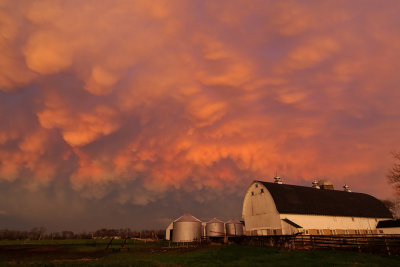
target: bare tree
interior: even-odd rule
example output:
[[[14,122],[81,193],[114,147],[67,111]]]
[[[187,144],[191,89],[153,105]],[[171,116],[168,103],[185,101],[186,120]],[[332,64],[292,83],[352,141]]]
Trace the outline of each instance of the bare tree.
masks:
[[[396,151],[393,151],[392,154],[394,158],[395,161],[392,167],[387,175],[388,182],[393,185],[393,186],[396,191],[396,195],[397,193],[400,197],[400,152]]]
[[[381,200],[382,202],[388,209],[391,213],[393,217],[396,217],[397,213],[397,206],[398,206],[396,202],[397,201],[387,199],[385,200]]]

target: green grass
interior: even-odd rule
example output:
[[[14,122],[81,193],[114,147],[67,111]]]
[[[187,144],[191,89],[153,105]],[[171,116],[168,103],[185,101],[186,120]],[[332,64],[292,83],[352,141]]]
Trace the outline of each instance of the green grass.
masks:
[[[400,266],[400,257],[394,256],[381,256],[377,255],[335,251],[280,251],[274,248],[264,247],[231,245],[223,246],[207,246],[199,248],[168,248],[168,242],[143,242],[137,241],[129,243],[130,251],[122,251],[104,250],[109,240],[48,240],[27,242],[19,241],[0,241],[0,266],[117,266],[240,266],[360,266]],[[113,240],[113,248],[120,247],[122,240]]]

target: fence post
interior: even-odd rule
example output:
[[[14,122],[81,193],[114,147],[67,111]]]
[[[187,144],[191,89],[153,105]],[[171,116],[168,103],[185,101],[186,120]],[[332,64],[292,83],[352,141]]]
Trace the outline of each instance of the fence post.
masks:
[[[386,251],[389,256],[391,255],[390,248],[387,242],[387,240],[388,239],[384,238],[385,245],[386,247]]]
[[[359,242],[358,238],[359,239],[360,238],[356,236],[355,239],[356,237],[356,243],[358,247],[358,252],[361,253],[362,252],[361,249]]]
[[[269,238],[268,236],[269,242],[269,246],[272,247],[274,246],[273,238],[270,236]]]
[[[296,248],[295,244],[296,240],[296,236],[293,238],[292,236],[292,249],[295,250]]]
[[[312,244],[312,249],[315,250],[314,237],[315,236],[310,236]]]

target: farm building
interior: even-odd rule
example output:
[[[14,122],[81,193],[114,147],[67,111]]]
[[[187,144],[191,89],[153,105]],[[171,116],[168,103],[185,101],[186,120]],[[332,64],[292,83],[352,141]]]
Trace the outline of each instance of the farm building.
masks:
[[[378,234],[390,234],[388,235],[396,234],[400,234],[400,219],[396,219],[398,220],[387,220],[379,221],[377,227]]]
[[[344,191],[333,190],[333,184],[325,181],[313,182],[313,187],[308,187],[292,185],[282,184],[279,177],[275,177],[275,183],[258,181],[254,181],[249,187],[244,198],[242,214],[245,224],[245,235],[287,235],[300,233],[314,235],[357,234],[378,234],[377,226],[380,221],[388,220],[392,220],[392,215],[382,202],[368,194],[356,193],[351,192],[346,185]]]

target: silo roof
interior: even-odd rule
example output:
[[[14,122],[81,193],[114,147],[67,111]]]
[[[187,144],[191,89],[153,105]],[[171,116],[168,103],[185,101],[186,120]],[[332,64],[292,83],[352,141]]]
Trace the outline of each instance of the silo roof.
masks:
[[[208,223],[223,223],[223,222],[215,218],[213,218],[213,219],[207,222]]]
[[[235,219],[232,219],[226,222],[228,224],[242,224],[239,220]]]
[[[280,184],[259,181],[255,181],[264,185],[270,193],[276,205],[276,207],[279,213],[299,214],[322,215],[356,217],[381,218],[392,218],[392,215],[383,203],[371,195],[360,193],[349,192],[334,190],[326,190],[294,185]]]
[[[201,221],[190,214],[184,214],[184,215],[175,220],[174,222],[201,222]]]

